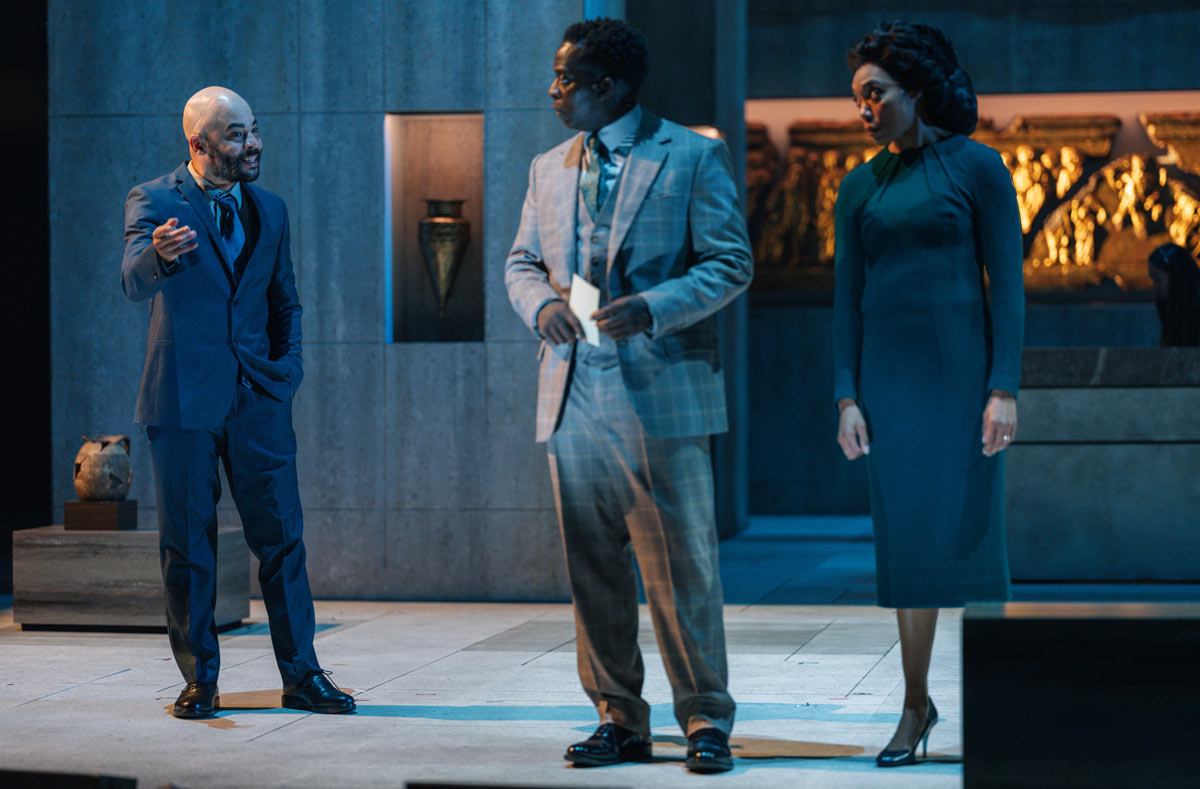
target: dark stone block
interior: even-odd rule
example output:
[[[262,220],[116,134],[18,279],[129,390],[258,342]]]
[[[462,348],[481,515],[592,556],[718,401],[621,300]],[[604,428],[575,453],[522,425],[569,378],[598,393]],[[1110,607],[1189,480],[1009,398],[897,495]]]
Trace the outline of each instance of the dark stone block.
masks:
[[[1022,388],[1200,386],[1200,348],[1170,347],[1166,348],[1026,348],[1022,360]]]
[[[64,503],[64,528],[69,531],[76,530],[99,531],[130,530],[136,529],[138,524],[138,507],[136,499],[123,501],[73,501]]]
[[[1200,719],[1195,712],[1195,701],[1200,695],[1200,677],[1195,668],[1200,648],[1200,604],[1011,604],[967,606],[963,619],[964,779],[965,787],[1037,787],[1194,786],[1197,774],[1193,749],[1200,734]]]
[[[1024,344],[1026,348],[1158,348],[1162,326],[1153,304],[1146,302],[1124,303],[1066,302],[1060,301],[1030,302],[1026,304]],[[1097,294],[1097,300],[1106,298],[1107,294]],[[1075,298],[1074,294],[1060,298]]]
[[[97,531],[67,531],[61,526],[50,526],[14,532],[13,622],[28,625],[97,627],[165,628],[165,609],[157,530]],[[218,529],[217,557],[216,622],[218,628],[249,616],[249,553],[241,527],[226,526]]]

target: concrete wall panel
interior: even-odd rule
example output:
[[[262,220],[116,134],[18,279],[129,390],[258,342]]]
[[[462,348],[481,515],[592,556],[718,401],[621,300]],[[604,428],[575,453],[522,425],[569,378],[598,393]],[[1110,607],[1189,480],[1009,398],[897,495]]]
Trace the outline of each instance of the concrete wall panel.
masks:
[[[305,377],[293,401],[293,420],[298,442],[297,460],[302,504],[319,509],[382,509],[385,498],[384,462],[385,454],[384,413],[381,404],[384,395],[383,348],[377,344],[325,344],[309,343],[304,346]]]
[[[540,109],[547,105],[547,91],[553,76],[553,61],[555,52],[562,40],[562,34],[569,25],[584,18],[584,3],[579,0],[526,0],[517,6],[507,0],[486,0],[486,109]]]
[[[252,5],[252,13],[243,18],[247,5],[227,0],[206,3],[112,0],[81,2],[51,0],[48,5],[49,53],[49,99],[51,116],[101,114],[179,114],[188,98],[200,87],[218,83],[243,93],[259,112],[288,112],[297,109],[299,78],[297,3],[293,0],[261,0]]]
[[[550,509],[554,507],[545,445],[534,443],[535,429],[538,367],[536,342],[508,343],[493,342],[488,344],[487,369],[487,439],[483,447],[486,469],[484,500],[489,508],[537,508]]]
[[[386,501],[389,509],[481,507],[485,468],[486,414],[485,388],[486,352],[483,344],[438,343],[434,344],[393,344],[385,347],[386,393],[381,408],[386,411]]]
[[[437,0],[384,0],[383,30],[385,39],[384,78],[385,110],[391,112],[419,112],[478,111],[484,107],[484,76],[491,67],[485,57],[485,5],[480,2],[448,3]]]
[[[486,542],[491,548],[491,555],[483,570],[482,584],[495,599],[566,601],[570,600],[562,542],[555,512],[551,510],[514,510],[490,509],[486,523]]]
[[[520,221],[522,207],[527,190],[530,165],[534,157],[574,135],[573,131],[565,128],[552,112],[548,97],[538,110],[506,111],[485,112],[484,143],[485,179],[484,188],[485,216],[484,281],[485,303],[485,336],[489,341],[506,340],[526,341],[533,338],[532,333],[515,314],[508,299],[503,277],[504,263],[512,246]]]
[[[561,547],[552,513],[542,510],[389,510],[386,514],[387,544],[387,569],[377,588],[389,599],[410,600],[564,600],[567,595]]]
[[[300,109],[309,112],[380,110],[383,106],[384,67],[384,0],[357,0],[349,3],[336,0],[299,0],[299,59]]]
[[[381,342],[384,336],[384,227],[387,215],[384,208],[383,119],[381,113],[304,114],[301,119],[301,194],[299,208],[303,231],[299,263],[305,341]]]
[[[320,599],[358,599],[375,597],[378,580],[383,573],[386,541],[384,524],[385,520],[383,510],[338,509],[330,510],[306,508],[304,534],[309,580],[314,596]]]
[[[482,589],[480,578],[488,547],[483,542],[487,513],[480,509],[408,509],[386,511],[386,573],[377,586],[385,598],[401,600],[451,600],[492,599],[491,590]]]

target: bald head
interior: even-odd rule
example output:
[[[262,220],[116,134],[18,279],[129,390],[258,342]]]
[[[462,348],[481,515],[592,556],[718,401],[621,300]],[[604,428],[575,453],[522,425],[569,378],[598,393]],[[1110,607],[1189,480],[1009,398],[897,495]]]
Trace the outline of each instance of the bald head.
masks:
[[[193,167],[216,186],[227,187],[236,181],[252,181],[258,177],[259,156],[262,146],[254,116],[247,102],[233,90],[218,86],[209,86],[195,93],[186,103],[183,115],[183,128],[188,141]]]
[[[183,115],[183,125],[185,136],[189,138],[194,134],[202,134],[223,127],[227,119],[234,114],[252,115],[248,103],[239,95],[230,89],[218,86],[209,86],[195,93],[186,103]]]

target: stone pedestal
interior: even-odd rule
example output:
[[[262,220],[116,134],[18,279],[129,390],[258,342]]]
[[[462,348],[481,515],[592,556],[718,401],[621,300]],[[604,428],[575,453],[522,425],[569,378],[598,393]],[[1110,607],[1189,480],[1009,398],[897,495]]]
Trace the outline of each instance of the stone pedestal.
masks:
[[[125,530],[133,530],[137,528],[137,513],[138,507],[136,499],[123,501],[73,501],[64,503],[64,526],[67,531],[82,530],[98,530],[102,531]]]
[[[132,627],[165,629],[165,606],[156,530],[96,531],[66,531],[63,526],[50,526],[13,532],[13,619],[24,626]],[[249,615],[249,552],[240,527],[231,526],[218,529],[216,623],[218,627],[238,622]]]
[[[968,605],[963,618],[964,786],[969,787],[1158,787],[1195,785],[1197,774],[1193,749],[1200,734],[1194,701],[1200,697],[1200,674],[1196,670],[1196,657],[1200,652],[1200,604],[1040,604]]]
[[[1200,349],[1178,348],[1074,349],[1033,349],[1025,351],[1017,439],[1007,453],[1007,521],[1011,570],[1015,581],[1200,581],[1200,483]]]

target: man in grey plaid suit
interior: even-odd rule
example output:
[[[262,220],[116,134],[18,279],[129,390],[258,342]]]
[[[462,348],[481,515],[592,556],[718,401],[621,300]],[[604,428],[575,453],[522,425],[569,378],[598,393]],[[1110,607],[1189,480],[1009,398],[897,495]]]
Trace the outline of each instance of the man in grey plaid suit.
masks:
[[[641,34],[622,20],[594,19],[569,27],[555,57],[550,96],[564,125],[583,132],[533,159],[519,230],[505,268],[507,290],[516,312],[541,339],[536,439],[546,442],[575,609],[578,667],[582,684],[598,710],[601,724],[592,737],[569,748],[565,758],[584,767],[651,757],[649,706],[641,697],[644,664],[637,644],[638,608],[632,555],[636,555],[660,651],[672,686],[676,719],[689,737],[687,768],[702,773],[732,768],[728,739],[736,707],[728,691],[709,436],[727,429],[722,371],[718,354],[715,313],[747,287],[752,275],[752,259],[726,145],[654,116],[637,105],[636,94],[646,75],[646,44]],[[573,274],[600,290],[600,310],[576,317],[568,306]],[[599,345],[588,343],[579,317],[597,321]]]

